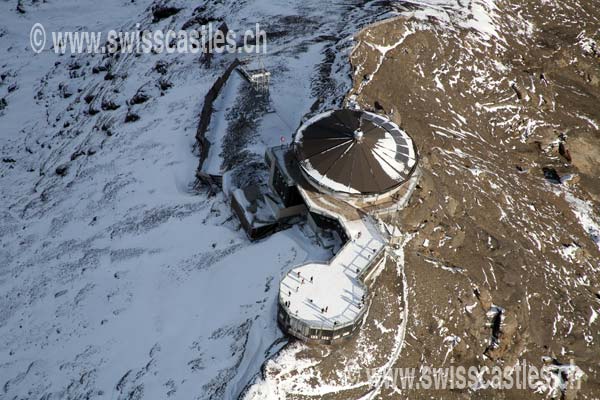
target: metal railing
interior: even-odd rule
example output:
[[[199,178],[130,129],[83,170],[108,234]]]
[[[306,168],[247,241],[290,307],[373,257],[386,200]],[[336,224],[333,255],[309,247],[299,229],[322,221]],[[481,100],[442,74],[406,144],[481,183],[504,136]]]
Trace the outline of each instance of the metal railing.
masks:
[[[295,316],[285,304],[280,292],[279,300],[278,321],[286,332],[294,336],[307,341],[332,341],[348,335],[354,331],[362,322],[368,307],[365,303],[354,318],[350,322],[330,324],[325,328],[325,321],[319,325],[311,324],[302,319]],[[359,283],[366,289],[362,282]]]

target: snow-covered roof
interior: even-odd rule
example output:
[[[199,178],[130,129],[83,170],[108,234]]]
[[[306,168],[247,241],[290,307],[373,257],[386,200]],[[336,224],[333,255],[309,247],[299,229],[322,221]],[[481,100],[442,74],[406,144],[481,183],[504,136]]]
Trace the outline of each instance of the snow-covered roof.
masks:
[[[376,114],[364,111],[343,109],[325,112],[310,119],[296,132],[294,140],[296,156],[305,175],[312,184],[328,191],[353,195],[385,193],[397,187],[408,179],[416,163],[416,156],[412,139],[392,121]]]

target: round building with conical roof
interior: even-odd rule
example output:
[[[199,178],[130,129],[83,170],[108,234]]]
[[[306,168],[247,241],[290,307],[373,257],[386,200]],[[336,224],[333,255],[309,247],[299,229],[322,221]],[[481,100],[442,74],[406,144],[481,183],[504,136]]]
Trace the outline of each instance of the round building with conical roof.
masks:
[[[321,113],[306,121],[298,130],[294,138],[294,151],[302,173],[306,180],[318,190],[339,197],[358,197],[365,202],[372,198],[381,198],[392,195],[410,178],[417,164],[417,156],[413,142],[408,134],[387,118],[370,112],[346,109],[340,109]]]

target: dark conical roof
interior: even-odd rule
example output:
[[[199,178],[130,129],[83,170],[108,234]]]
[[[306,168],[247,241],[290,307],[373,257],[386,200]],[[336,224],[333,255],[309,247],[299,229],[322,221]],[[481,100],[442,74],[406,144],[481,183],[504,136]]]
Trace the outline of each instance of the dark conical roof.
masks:
[[[354,195],[363,194],[381,194],[393,189],[408,179],[416,162],[416,156],[411,138],[395,124],[385,118],[369,112],[343,109],[320,114],[306,122],[297,132],[294,140],[296,155],[304,173],[313,184],[330,191]]]

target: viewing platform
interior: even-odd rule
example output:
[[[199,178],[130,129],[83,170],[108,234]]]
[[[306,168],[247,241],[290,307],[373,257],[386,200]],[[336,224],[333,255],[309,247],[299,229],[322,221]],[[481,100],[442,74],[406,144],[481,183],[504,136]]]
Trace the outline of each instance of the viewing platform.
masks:
[[[352,221],[348,221],[338,215],[348,235],[352,237],[328,263],[308,263],[292,269],[281,282],[279,300],[280,305],[279,318],[280,324],[287,327],[288,332],[303,339],[329,342],[350,334],[362,321],[367,309],[367,288],[364,281],[369,274],[376,272],[378,266],[384,262],[386,241],[367,217]]]

